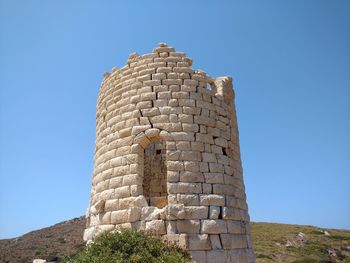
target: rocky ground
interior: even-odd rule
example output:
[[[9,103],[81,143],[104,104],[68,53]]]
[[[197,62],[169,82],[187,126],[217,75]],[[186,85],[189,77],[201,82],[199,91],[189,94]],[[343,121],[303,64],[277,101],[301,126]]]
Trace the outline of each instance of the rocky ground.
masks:
[[[294,225],[267,223],[252,223],[254,247],[258,263],[281,262],[305,263],[328,262],[350,262],[350,231],[346,230],[326,229],[316,228],[318,227]],[[10,239],[0,240],[0,263],[32,263],[34,259],[38,258],[52,260],[73,254],[80,248],[84,246],[82,239],[83,232],[85,225],[85,221],[84,217],[80,217],[71,220],[62,222],[53,226],[28,233],[18,238]]]

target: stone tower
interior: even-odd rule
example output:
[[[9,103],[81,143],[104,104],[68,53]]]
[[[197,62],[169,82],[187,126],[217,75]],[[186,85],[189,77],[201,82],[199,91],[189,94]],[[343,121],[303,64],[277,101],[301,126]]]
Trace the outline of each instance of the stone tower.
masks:
[[[195,262],[254,262],[245,191],[243,180],[232,79],[228,77],[210,78],[205,72],[191,69],[192,61],[182,52],[177,52],[162,42],[152,53],[143,55],[131,54],[126,65],[119,69],[113,69],[111,73],[105,73],[99,93],[97,105],[96,128],[96,141],[90,206],[87,211],[87,227],[84,234],[84,240],[88,241],[105,231],[121,228],[135,228],[160,236],[165,242],[176,243],[190,252]]]

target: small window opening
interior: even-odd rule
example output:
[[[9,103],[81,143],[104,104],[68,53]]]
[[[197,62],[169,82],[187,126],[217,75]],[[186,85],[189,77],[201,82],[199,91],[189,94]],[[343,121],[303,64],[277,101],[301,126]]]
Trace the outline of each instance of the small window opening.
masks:
[[[159,149],[157,149],[156,152],[156,154],[161,154],[161,150]]]
[[[226,148],[223,147],[222,149],[223,153],[223,155],[227,156]]]

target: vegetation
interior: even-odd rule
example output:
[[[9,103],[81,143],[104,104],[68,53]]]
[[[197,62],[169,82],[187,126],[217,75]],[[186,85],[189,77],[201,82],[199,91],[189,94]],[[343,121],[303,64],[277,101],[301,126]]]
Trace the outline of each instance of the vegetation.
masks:
[[[322,229],[311,226],[306,226],[268,223],[252,223],[252,229],[253,243],[256,257],[258,262],[270,263],[271,262],[307,263],[346,262],[350,263],[350,231],[346,230],[326,229]]]
[[[126,229],[119,232],[111,232],[100,235],[92,244],[82,250],[72,257],[64,260],[64,262],[75,263],[164,263],[168,263],[191,262],[190,258],[187,252],[174,245],[167,245],[163,243],[158,239],[145,234],[142,232],[134,230],[128,230]]]

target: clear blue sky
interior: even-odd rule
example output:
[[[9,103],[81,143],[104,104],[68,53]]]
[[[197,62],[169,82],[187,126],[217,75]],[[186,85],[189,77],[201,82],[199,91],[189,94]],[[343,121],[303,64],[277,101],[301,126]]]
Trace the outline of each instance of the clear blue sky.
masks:
[[[305,224],[336,228],[350,228],[350,2],[345,0],[235,1],[136,1],[0,0],[0,238],[12,237],[68,219],[83,215],[88,204],[91,184],[95,133],[95,104],[103,72],[123,66],[131,52],[148,53],[160,42],[166,42],[194,59],[194,68],[205,70],[212,76],[232,75],[234,79],[244,174],[251,220],[258,221]]]

